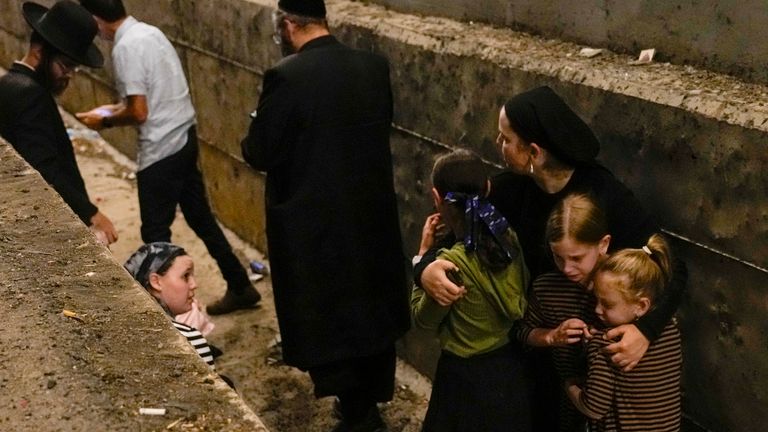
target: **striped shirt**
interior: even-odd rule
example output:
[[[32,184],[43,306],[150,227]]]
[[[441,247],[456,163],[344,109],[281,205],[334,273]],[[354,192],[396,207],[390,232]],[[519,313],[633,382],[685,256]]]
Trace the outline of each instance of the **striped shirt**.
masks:
[[[681,338],[674,318],[665,328],[660,337],[652,343],[640,362],[631,372],[624,372],[612,366],[610,358],[600,351],[611,342],[604,340],[600,332],[588,343],[588,376],[581,395],[581,402],[593,417],[602,417],[598,420],[590,420],[591,430],[600,432],[605,431],[679,431],[681,426],[681,391],[680,386],[682,362]]]
[[[174,320],[172,321],[174,326],[188,341],[193,347],[200,357],[213,369],[215,368],[213,355],[205,337],[196,329],[194,328],[178,322]]]
[[[578,318],[589,324],[596,322],[596,317],[594,311],[596,302],[594,296],[586,290],[583,286],[568,279],[560,272],[552,272],[541,275],[534,281],[528,307],[522,320],[515,324],[515,336],[518,341],[526,343],[531,331],[537,328],[557,328],[565,319]],[[584,375],[585,364],[579,360],[583,357],[581,344],[572,344],[565,347],[556,347],[552,349],[554,363],[561,380]]]
[[[524,318],[515,325],[515,338],[525,344],[531,331],[537,328],[556,328],[566,319],[579,318],[589,325],[597,320],[594,312],[596,300],[582,285],[571,281],[560,272],[550,272],[540,276],[535,280],[531,289],[530,300]],[[553,364],[561,380],[584,376],[586,369],[586,363],[583,344],[577,343],[562,347],[555,347],[551,349]],[[562,389],[558,393],[558,430],[562,432],[583,430],[587,420],[573,405]]]

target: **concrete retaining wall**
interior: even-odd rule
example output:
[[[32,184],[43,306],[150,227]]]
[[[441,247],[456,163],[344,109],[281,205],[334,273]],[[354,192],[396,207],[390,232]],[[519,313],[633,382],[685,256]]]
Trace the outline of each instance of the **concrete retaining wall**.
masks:
[[[645,205],[659,217],[691,270],[689,293],[681,312],[685,343],[685,409],[690,421],[713,431],[758,431],[768,420],[765,404],[768,380],[766,332],[768,245],[768,206],[764,200],[768,178],[766,88],[689,67],[655,64],[635,67],[627,65],[630,57],[607,52],[591,60],[577,56],[580,46],[564,42],[544,40],[508,30],[439,18],[400,14],[365,2],[327,1],[333,31],[347,44],[381,53],[390,59],[396,112],[392,135],[396,182],[407,253],[415,252],[423,219],[430,211],[428,175],[434,156],[453,147],[471,148],[497,167],[500,161],[493,144],[498,108],[510,95],[545,83],[554,87],[593,128],[603,143],[601,160],[633,189]],[[243,165],[237,144],[247,129],[247,114],[256,104],[262,72],[279,59],[277,48],[272,44],[270,16],[273,0],[126,0],[127,7],[142,19],[162,27],[174,41],[185,63],[198,113],[199,133],[203,141],[202,163],[217,214],[227,226],[264,248],[262,176]],[[70,111],[109,101],[109,71],[85,75],[64,100]],[[25,29],[17,22],[19,1],[13,1],[9,11],[2,11],[0,41],[6,65],[17,55]],[[403,341],[401,354],[426,373],[432,371],[437,350],[433,340],[413,332]]]
[[[768,83],[767,57],[763,54],[768,50],[768,39],[762,36],[768,21],[768,8],[763,0],[628,0],[616,1],[606,0],[584,1],[558,0],[371,0],[376,3],[404,12],[441,16],[467,21],[473,20],[535,33],[547,38],[556,38],[637,55],[643,48],[656,48],[658,59],[678,64],[692,64],[759,82]]]
[[[206,365],[149,294],[132,279],[40,176],[4,140],[0,139],[0,198],[3,204],[0,214],[0,314],[3,318],[0,339],[0,429],[6,431],[99,430],[122,431],[181,429],[232,431],[268,431],[237,394]],[[165,415],[141,415],[141,408],[165,409]]]

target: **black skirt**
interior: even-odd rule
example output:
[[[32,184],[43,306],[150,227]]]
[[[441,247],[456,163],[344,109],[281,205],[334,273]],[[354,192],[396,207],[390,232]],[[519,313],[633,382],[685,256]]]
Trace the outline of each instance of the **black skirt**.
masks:
[[[443,350],[438,363],[428,410],[423,425],[422,432],[531,432],[530,417],[530,408],[528,400],[528,382],[521,351],[517,344],[509,344],[492,352],[468,358],[462,358]]]

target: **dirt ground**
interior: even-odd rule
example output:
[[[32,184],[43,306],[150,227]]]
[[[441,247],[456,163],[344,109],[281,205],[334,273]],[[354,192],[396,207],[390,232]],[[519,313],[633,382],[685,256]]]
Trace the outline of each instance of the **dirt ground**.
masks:
[[[279,335],[269,277],[254,283],[263,297],[259,307],[213,318],[216,327],[207,339],[225,352],[216,362],[217,371],[233,379],[240,395],[272,432],[318,432],[331,430],[337,421],[332,415],[332,398],[317,400],[312,396],[312,386],[308,375],[281,363],[278,342]],[[116,260],[121,263],[141,245],[139,211],[133,163],[102,140],[87,131],[75,133],[73,139],[79,165],[91,198],[114,223],[121,238],[110,248]],[[420,430],[430,389],[429,381],[404,363],[399,361],[395,399],[380,407],[391,432],[411,432]],[[224,294],[225,284],[215,263],[207,253],[203,244],[186,225],[179,212],[173,227],[173,242],[184,247],[194,260],[198,287],[196,295],[201,303],[209,304]],[[226,234],[243,263],[253,259],[268,263],[262,253],[225,229]],[[67,116],[68,125],[78,128],[71,117]]]

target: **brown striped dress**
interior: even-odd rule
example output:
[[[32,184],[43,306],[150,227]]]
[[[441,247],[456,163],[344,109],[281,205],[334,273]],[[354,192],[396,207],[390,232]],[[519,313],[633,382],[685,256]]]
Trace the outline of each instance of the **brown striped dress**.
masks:
[[[561,322],[571,318],[579,318],[588,324],[596,323],[595,308],[595,298],[583,286],[568,279],[561,272],[550,272],[540,276],[534,281],[528,307],[523,319],[515,325],[515,338],[525,344],[531,331],[536,328],[557,328]],[[561,380],[584,376],[586,369],[585,355],[582,344],[574,344],[566,347],[557,347],[550,350],[556,372]],[[579,431],[584,430],[585,418],[573,405],[561,388],[559,393],[559,401],[552,401],[551,410],[558,409],[558,431],[563,432]]]
[[[680,386],[682,363],[681,338],[675,319],[667,325],[659,338],[652,343],[640,362],[631,372],[624,372],[612,366],[610,358],[601,351],[611,341],[605,341],[600,332],[588,343],[588,376],[581,395],[581,402],[590,413],[590,417],[600,417],[599,420],[590,420],[590,431],[643,431],[666,432],[679,431],[681,426],[681,391]]]

